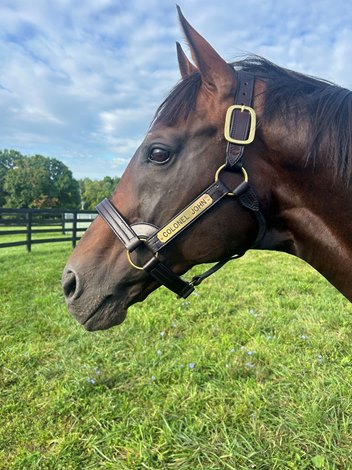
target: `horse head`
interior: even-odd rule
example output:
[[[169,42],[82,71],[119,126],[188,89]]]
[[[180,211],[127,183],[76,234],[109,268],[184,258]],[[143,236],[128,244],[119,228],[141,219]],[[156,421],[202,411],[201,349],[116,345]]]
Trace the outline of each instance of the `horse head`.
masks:
[[[220,261],[220,265],[232,257],[241,255],[251,247],[281,250],[301,256],[328,277],[328,271],[317,259],[315,246],[303,243],[304,233],[311,240],[317,230],[327,230],[323,222],[326,218],[316,216],[320,208],[309,195],[313,190],[318,198],[322,186],[328,187],[329,179],[323,169],[316,180],[301,177],[320,169],[319,161],[307,158],[307,142],[312,131],[312,123],[304,99],[299,107],[295,101],[300,93],[291,93],[287,100],[270,94],[276,78],[282,90],[284,80],[294,80],[307,90],[321,87],[311,79],[279,68],[263,60],[255,58],[248,62],[237,63],[236,67],[225,62],[209,43],[190,25],[179,10],[180,21],[190,47],[194,64],[190,62],[178,43],[176,48],[182,78],[158,109],[145,138],[131,160],[112,196],[98,207],[100,214],[87,230],[72,254],[63,273],[63,287],[69,309],[75,318],[89,330],[105,329],[124,321],[129,306],[144,299],[162,284],[186,297],[194,288],[179,277],[197,264]],[[337,242],[327,233],[325,247]]]

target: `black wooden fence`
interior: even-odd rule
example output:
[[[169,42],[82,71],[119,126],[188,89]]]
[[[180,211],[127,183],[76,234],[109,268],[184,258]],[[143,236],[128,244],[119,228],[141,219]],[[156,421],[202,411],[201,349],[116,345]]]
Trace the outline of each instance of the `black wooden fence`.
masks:
[[[81,237],[81,232],[85,231],[89,224],[95,217],[97,213],[93,211],[63,210],[48,209],[44,210],[40,209],[10,209],[0,208],[0,248],[11,247],[25,245],[29,253],[33,244],[71,241],[74,248],[77,242]],[[23,240],[9,241],[14,234]],[[55,234],[52,236],[42,238],[42,234]],[[1,243],[5,236],[7,238],[6,242]],[[54,236],[59,233],[61,236]]]

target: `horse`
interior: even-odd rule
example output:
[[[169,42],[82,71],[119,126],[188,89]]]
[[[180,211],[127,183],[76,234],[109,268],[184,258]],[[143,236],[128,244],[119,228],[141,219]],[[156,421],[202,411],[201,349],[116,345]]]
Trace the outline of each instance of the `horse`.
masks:
[[[129,306],[144,299],[162,284],[185,299],[201,281],[232,259],[244,255],[248,249],[281,251],[299,257],[317,270],[348,299],[352,302],[352,180],[352,95],[350,91],[323,80],[282,68],[259,56],[251,56],[234,63],[227,63],[189,23],[178,8],[179,19],[191,52],[191,62],[177,42],[177,53],[181,79],[158,108],[145,138],[129,163],[114,193],[97,206],[99,215],[87,230],[68,260],[62,276],[63,289],[70,312],[88,331],[108,328],[124,321]],[[187,282],[181,276],[196,265],[213,262],[218,263],[205,273]]]

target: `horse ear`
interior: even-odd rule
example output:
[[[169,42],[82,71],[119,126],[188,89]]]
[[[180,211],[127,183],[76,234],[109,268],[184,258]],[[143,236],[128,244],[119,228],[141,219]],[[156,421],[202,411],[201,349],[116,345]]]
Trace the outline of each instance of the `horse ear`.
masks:
[[[181,75],[182,78],[184,78],[192,74],[192,73],[197,71],[197,69],[189,60],[183,50],[179,42],[177,42],[176,41],[178,62]]]
[[[208,89],[212,93],[216,92],[222,94],[228,94],[233,87],[235,80],[235,75],[233,69],[228,65],[208,42],[190,25],[183,15],[179,6],[177,6],[178,13],[181,25],[190,46],[192,57],[201,74],[202,82]]]

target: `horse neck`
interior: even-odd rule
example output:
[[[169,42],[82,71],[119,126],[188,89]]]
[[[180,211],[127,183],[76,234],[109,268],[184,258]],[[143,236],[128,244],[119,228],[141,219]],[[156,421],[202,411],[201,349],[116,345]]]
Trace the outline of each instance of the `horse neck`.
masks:
[[[269,230],[260,248],[285,251],[299,257],[311,265],[325,277],[352,302],[352,271],[350,267],[352,259],[352,188],[347,186],[345,182],[333,181],[328,170],[311,172],[306,168],[299,172],[281,169],[275,173],[275,183],[271,190],[271,202],[269,206],[268,219]]]

